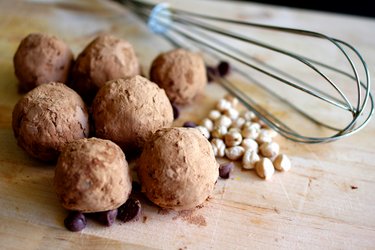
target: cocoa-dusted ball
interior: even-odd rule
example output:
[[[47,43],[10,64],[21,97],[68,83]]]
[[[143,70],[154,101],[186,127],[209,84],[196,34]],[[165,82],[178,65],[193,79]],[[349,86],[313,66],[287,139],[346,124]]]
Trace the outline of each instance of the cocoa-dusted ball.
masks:
[[[49,161],[56,160],[60,152],[66,143],[88,136],[89,132],[88,111],[81,97],[73,90],[61,83],[55,83],[51,83],[43,84],[32,90],[22,97],[15,106],[12,115],[12,127],[19,146],[32,156],[44,161]]]
[[[19,81],[21,91],[26,92],[42,84],[50,82],[59,82],[66,83],[69,73],[69,71],[73,63],[73,55],[66,43],[54,36],[47,35],[45,34],[33,33],[30,34],[22,40],[13,58],[15,73]]]
[[[129,78],[140,74],[140,66],[136,55],[132,45],[128,42],[110,35],[101,35],[96,38],[80,53],[72,70],[72,88],[76,90],[84,99],[90,103],[95,96],[99,88],[104,85],[107,81],[122,78]]]
[[[127,80],[121,79],[110,81],[100,89],[95,98],[92,105],[93,118],[97,137],[111,140],[115,142],[127,152],[135,151],[143,147],[144,144],[156,130],[165,127],[170,127],[173,121],[173,112],[172,107],[163,89],[159,88],[156,84],[141,76],[136,76]]]
[[[186,104],[191,103],[196,95],[202,92],[207,83],[206,68],[202,57],[198,54],[187,51],[183,49],[177,49],[159,55],[152,63],[150,71],[150,80],[156,83],[165,90],[171,102],[178,104]]]
[[[205,201],[212,192],[219,174],[218,164],[216,161],[212,148],[208,140],[195,128],[166,128],[158,130],[152,137],[145,147],[138,162],[138,175],[142,186],[142,190],[150,200],[160,207],[178,210],[192,209]]]
[[[64,149],[59,157],[55,171],[54,184],[56,192],[64,208],[77,211],[86,212],[97,212],[115,209],[124,203],[128,198],[132,188],[130,172],[125,156],[121,149],[114,143],[110,141],[96,138],[82,139],[69,143]]]

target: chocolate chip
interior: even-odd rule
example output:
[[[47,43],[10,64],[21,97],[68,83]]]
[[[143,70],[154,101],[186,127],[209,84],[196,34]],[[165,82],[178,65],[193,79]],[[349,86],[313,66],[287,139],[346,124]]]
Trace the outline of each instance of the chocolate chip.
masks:
[[[172,102],[172,106],[173,112],[174,120],[178,119],[179,115],[180,117],[180,112],[178,107],[174,104]]]
[[[222,61],[218,64],[217,69],[217,70],[220,76],[223,77],[229,74],[231,70],[231,67],[229,63],[225,61]]]
[[[212,82],[214,80],[212,76],[214,75],[218,75],[218,73],[217,68],[210,66],[206,66],[207,77],[207,81],[210,82]]]
[[[184,123],[183,126],[184,127],[190,128],[194,128],[198,125],[197,124],[191,121],[188,121]]]
[[[85,216],[83,213],[77,211],[73,211],[68,214],[69,215],[65,218],[64,223],[65,227],[70,231],[77,232],[82,230],[86,227],[87,223]]]
[[[111,210],[100,212],[99,212],[92,214],[93,218],[100,223],[106,226],[111,226],[114,222],[117,216],[118,212],[118,210],[116,209],[112,210]]]
[[[225,163],[220,165],[219,170],[219,176],[224,179],[228,179],[230,176],[230,174],[234,167],[234,163],[232,162],[228,162],[230,163]]]
[[[117,219],[121,220],[123,222],[127,222],[133,220],[137,221],[139,219],[141,212],[141,204],[139,200],[131,198],[129,198],[125,203],[118,208],[118,212]]]

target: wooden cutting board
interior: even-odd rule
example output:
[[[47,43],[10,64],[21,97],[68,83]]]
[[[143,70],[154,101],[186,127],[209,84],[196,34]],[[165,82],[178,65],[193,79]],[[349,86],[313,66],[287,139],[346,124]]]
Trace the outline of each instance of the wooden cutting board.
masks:
[[[178,213],[161,210],[147,202],[143,203],[143,213],[140,221],[124,224],[117,223],[108,229],[90,221],[86,229],[79,233],[71,233],[62,226],[66,212],[59,204],[52,187],[52,181],[54,166],[43,164],[27,156],[16,144],[11,127],[11,111],[20,96],[17,91],[17,81],[13,72],[12,58],[20,40],[30,32],[44,32],[54,34],[64,39],[71,47],[76,55],[96,35],[103,32],[109,32],[129,40],[135,47],[143,68],[147,72],[151,61],[157,54],[171,48],[164,40],[150,33],[142,23],[128,11],[111,2],[95,0],[91,1],[41,1],[0,1],[0,8],[0,249],[223,249],[272,249],[276,248],[295,249],[374,249],[375,245],[375,129],[374,121],[354,136],[330,144],[314,145],[298,144],[279,138],[281,150],[290,156],[293,166],[289,173],[276,173],[272,180],[267,182],[260,179],[251,171],[243,171],[236,166],[231,179],[218,181],[212,199],[202,208],[195,211]],[[343,39],[352,43],[362,51],[372,71],[375,64],[375,20],[371,19],[265,6],[248,3],[217,1],[176,1],[170,1],[179,7],[234,18],[317,30]],[[215,84],[207,86],[205,95],[198,98],[192,106],[183,108],[181,117],[175,124],[179,125],[186,120],[200,121],[226,91]]]

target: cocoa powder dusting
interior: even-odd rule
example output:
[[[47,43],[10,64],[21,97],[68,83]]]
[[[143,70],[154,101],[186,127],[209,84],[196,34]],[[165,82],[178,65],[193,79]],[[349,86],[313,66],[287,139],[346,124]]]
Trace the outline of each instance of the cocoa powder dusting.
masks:
[[[201,215],[197,215],[193,213],[195,212],[191,210],[188,210],[184,211],[179,211],[177,215],[174,218],[173,216],[173,220],[180,219],[183,221],[190,223],[188,224],[193,224],[199,226],[207,226],[207,223],[205,217]]]

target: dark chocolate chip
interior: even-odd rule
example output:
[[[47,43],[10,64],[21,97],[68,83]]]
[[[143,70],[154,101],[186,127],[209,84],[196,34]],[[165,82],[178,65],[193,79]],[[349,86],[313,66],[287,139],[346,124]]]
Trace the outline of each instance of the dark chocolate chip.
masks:
[[[85,216],[83,213],[77,211],[73,211],[68,214],[69,215],[65,218],[64,223],[65,227],[70,231],[77,232],[82,230],[86,227],[87,223]]]
[[[118,212],[117,219],[121,220],[123,222],[127,222],[133,220],[137,221],[139,219],[141,212],[141,204],[139,200],[131,198],[129,198],[125,203],[118,208]]]
[[[95,220],[102,224],[106,226],[111,226],[114,222],[117,216],[118,212],[118,210],[116,209],[112,210],[110,210],[101,212],[93,213],[92,215]]]
[[[190,128],[194,128],[198,125],[197,124],[191,121],[188,121],[184,123],[183,126],[184,127]]]
[[[218,64],[217,69],[217,70],[220,76],[223,77],[229,74],[231,70],[231,67],[229,63],[225,61],[222,61]]]
[[[234,167],[234,163],[232,162],[228,162],[230,163],[225,163],[220,165],[219,170],[219,176],[224,179],[228,179],[230,176],[230,174]]]
[[[219,75],[217,69],[214,67],[210,66],[206,66],[207,77],[207,81],[210,82],[211,82],[215,79],[212,78],[214,77],[212,76]]]
[[[179,115],[180,117],[180,112],[178,107],[174,104],[172,102],[172,106],[173,112],[174,120],[178,119]]]

